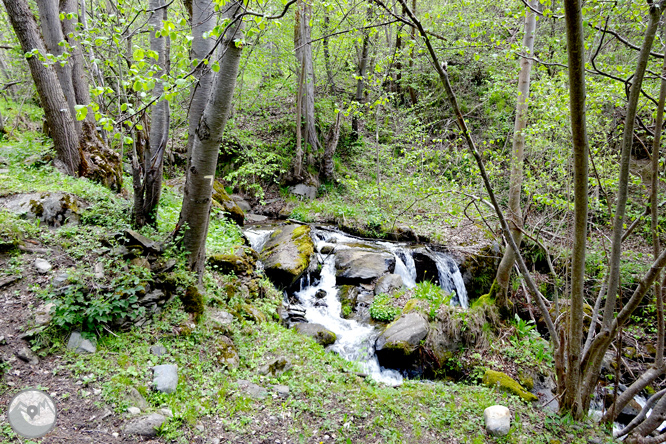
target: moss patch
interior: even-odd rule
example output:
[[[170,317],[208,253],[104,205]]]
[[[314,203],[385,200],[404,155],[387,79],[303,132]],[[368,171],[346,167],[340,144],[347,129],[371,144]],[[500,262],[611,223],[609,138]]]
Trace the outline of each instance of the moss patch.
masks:
[[[495,387],[502,391],[513,394],[528,402],[538,401],[537,396],[527,391],[516,381],[504,373],[491,370],[487,370],[484,375],[482,383],[489,387]]]
[[[203,296],[197,287],[191,284],[187,289],[184,295],[181,295],[180,298],[183,304],[183,308],[186,312],[194,314],[196,320],[200,317],[204,310],[204,305]]]

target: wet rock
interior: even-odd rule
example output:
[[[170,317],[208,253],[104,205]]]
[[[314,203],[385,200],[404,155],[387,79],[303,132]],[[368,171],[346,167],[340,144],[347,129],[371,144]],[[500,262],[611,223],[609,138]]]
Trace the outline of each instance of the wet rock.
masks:
[[[312,337],[316,341],[323,346],[326,346],[332,344],[336,341],[337,337],[333,332],[327,329],[321,324],[309,323],[298,323],[293,326],[300,333]]]
[[[60,192],[47,192],[45,193],[36,193],[18,194],[2,198],[0,198],[0,205],[5,209],[22,217],[33,220],[38,220],[42,223],[51,227],[59,227],[66,224],[78,224],[80,220],[80,211],[88,206],[85,202],[81,200],[76,196],[72,194]]]
[[[127,399],[131,406],[139,409],[144,411],[149,408],[149,404],[141,394],[136,388],[132,387],[129,391],[127,395]]]
[[[328,307],[328,305],[325,301],[321,300],[319,300],[314,303],[314,307]]]
[[[80,332],[75,331],[71,333],[67,346],[67,348],[74,351],[79,354],[91,354],[96,352],[96,346],[91,340],[83,338]]]
[[[23,345],[15,354],[19,359],[32,365],[36,365],[39,364],[39,358],[33,350],[29,346]]]
[[[214,254],[207,259],[207,263],[213,268],[224,274],[234,274],[237,276],[254,274],[255,266],[258,259],[258,254],[252,249],[248,247],[240,247],[235,250],[233,254]]]
[[[325,245],[321,247],[320,252],[322,254],[327,255],[332,253],[335,251],[335,247],[331,245]]]
[[[287,306],[283,311],[284,317],[286,318],[284,324],[287,325],[291,323],[303,323],[307,322],[305,316],[306,312],[304,308],[296,306]]]
[[[176,391],[178,382],[178,374],[177,365],[166,364],[168,365],[160,365],[153,367],[154,376],[153,377],[153,385],[156,390],[163,393],[173,393]]]
[[[155,413],[143,416],[134,419],[125,424],[123,429],[124,433],[131,435],[150,436],[154,436],[157,434],[157,430],[166,420],[165,416]]]
[[[507,407],[499,405],[495,405],[485,409],[484,412],[485,427],[488,434],[494,436],[506,436],[509,432],[511,425],[511,412]]]
[[[213,182],[213,192],[212,197],[213,205],[223,210],[226,214],[226,216],[240,226],[244,225],[245,215],[243,211],[237,204],[227,193],[223,185],[218,182]]]
[[[335,267],[337,268],[336,275],[338,283],[366,283],[375,279],[387,273],[392,273],[395,267],[395,257],[391,254],[383,252],[373,252],[365,250],[350,249],[340,251],[336,253]]]
[[[256,399],[262,399],[268,396],[268,391],[264,388],[260,386],[249,381],[243,380],[238,380],[237,383],[239,389],[244,396]]]
[[[382,293],[385,294],[389,294],[396,290],[400,289],[405,285],[401,276],[397,274],[388,274],[379,278],[376,284],[374,291],[375,295]]]
[[[309,186],[305,184],[299,184],[290,188],[290,193],[295,196],[309,200],[315,199],[317,195],[317,188],[313,186]]]
[[[537,401],[538,397],[527,391],[515,380],[504,373],[491,370],[486,370],[482,381],[485,386],[498,388],[501,392],[502,391],[521,397],[524,401]]]
[[[245,215],[246,219],[249,223],[259,223],[264,222],[268,220],[267,216],[251,213],[249,213]]]
[[[319,289],[315,294],[315,298],[320,299],[322,299],[326,297],[327,296],[327,292],[325,290],[321,289]]]
[[[215,353],[218,364],[222,367],[230,369],[237,369],[240,364],[240,359],[236,348],[231,339],[226,336],[221,336],[217,341],[215,348],[216,348]]]
[[[290,286],[298,280],[309,267],[314,253],[314,244],[310,236],[310,227],[306,225],[296,225],[292,224],[276,229],[266,243],[261,253],[261,257],[264,267],[266,276],[277,286],[283,288]]]
[[[292,365],[285,357],[279,357],[272,360],[268,363],[258,368],[258,373],[261,375],[270,375],[276,377],[291,369]]]
[[[52,269],[52,265],[46,260],[41,258],[36,258],[33,264],[38,273],[43,274],[47,273]]]
[[[157,344],[150,347],[150,349],[151,354],[152,354],[159,357],[167,354],[167,349],[163,345]]]
[[[416,312],[411,312],[401,316],[400,318],[387,326],[377,339],[375,345],[376,351],[380,364],[386,367],[404,369],[409,368],[413,365],[414,357],[414,353],[428,334],[429,328],[429,324],[423,316]]]

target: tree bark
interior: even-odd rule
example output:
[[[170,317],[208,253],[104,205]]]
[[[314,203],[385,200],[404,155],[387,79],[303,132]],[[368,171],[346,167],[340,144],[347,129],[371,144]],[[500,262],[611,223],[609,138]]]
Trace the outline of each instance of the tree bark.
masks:
[[[36,0],[38,6],[43,38],[47,51],[57,57],[62,57],[65,52],[65,48],[59,44],[65,40],[59,16],[60,13],[57,0]],[[81,135],[81,124],[75,119],[76,113],[75,107],[76,103],[76,98],[72,78],[72,65],[68,59],[65,63],[56,62],[54,66],[62,90],[67,101],[70,113],[74,120],[77,135]]]
[[[510,223],[511,232],[517,245],[521,244],[522,238],[523,218],[520,204],[523,175],[523,170],[525,139],[524,131],[527,125],[528,102],[530,91],[530,79],[534,41],[536,29],[536,14],[529,8],[536,8],[539,0],[530,0],[530,7],[526,8],[525,31],[523,42],[523,49],[528,57],[522,57],[520,61],[521,68],[518,80],[518,97],[517,101],[512,152],[509,194],[509,204],[507,217]],[[499,287],[498,302],[499,306],[507,306],[509,281],[515,260],[515,252],[508,245],[497,270],[496,279]]]
[[[310,22],[312,15],[312,6],[305,0],[299,0],[296,12],[294,39],[296,57],[300,66],[305,66],[304,95],[302,105],[302,115],[305,119],[305,124],[304,133],[306,134],[305,143],[310,145],[312,152],[317,151],[320,147],[315,124],[314,95],[315,97],[314,88],[315,83],[313,63],[311,39],[311,29]]]
[[[67,19],[67,14],[77,14],[78,10],[77,0],[64,0],[61,4],[61,12],[65,14],[65,18],[62,22],[64,37],[72,49],[72,52],[70,57],[72,82],[76,104],[86,106],[90,104],[89,86],[84,69],[83,54],[81,45],[77,41],[74,35],[76,30],[76,18]],[[94,117],[92,113],[88,113],[85,120],[94,121]]]
[[[330,60],[329,37],[328,38],[330,20],[328,12],[324,12],[323,31],[324,35],[323,42],[323,50],[325,66],[327,76],[328,88],[330,93],[335,93],[335,83]]]
[[[213,49],[215,44],[215,38],[203,38],[204,34],[210,32],[216,25],[213,0],[192,0],[191,7],[192,34],[193,36],[190,59],[199,61],[207,57]],[[210,68],[210,64],[207,66],[203,65],[196,69],[193,75],[199,80],[193,85],[190,98],[189,119],[189,125],[187,145],[187,157],[190,158],[190,152],[196,136],[195,132],[209,97],[215,73]]]
[[[24,53],[30,53],[35,49],[39,54],[28,57],[28,64],[44,110],[46,121],[51,133],[61,168],[68,174],[74,176],[78,174],[81,161],[78,138],[73,118],[54,69],[51,65],[45,66],[39,57],[46,55],[46,49],[40,37],[33,14],[25,0],[3,0],[10,20]]]
[[[368,61],[369,45],[369,29],[364,29],[363,32],[362,46],[358,66],[357,77],[358,75],[355,96],[355,101],[359,104],[364,103],[364,86],[365,84],[364,79],[366,75]],[[358,131],[358,117],[355,112],[352,117],[352,136],[353,140],[357,140],[359,136]],[[371,15],[371,6],[369,5],[367,9],[366,16],[368,22]]]
[[[242,40],[242,23],[239,17],[241,10],[239,2],[231,2],[224,13],[233,19],[233,24],[226,32],[222,48],[224,52],[220,60],[220,68],[213,85],[212,91],[196,130],[185,185],[183,202],[178,227],[185,227],[183,246],[189,253],[188,266],[198,273],[201,280],[205,261],[205,243],[208,230],[212,193],[220,142],[231,108],[234,89],[238,72],[242,47],[234,42],[235,39]]]
[[[323,155],[322,169],[323,175],[326,180],[331,181],[334,175],[334,163],[333,158],[339,141],[340,129],[342,118],[342,113],[340,110],[336,115],[336,119],[335,123],[331,128],[326,138],[324,156]]]

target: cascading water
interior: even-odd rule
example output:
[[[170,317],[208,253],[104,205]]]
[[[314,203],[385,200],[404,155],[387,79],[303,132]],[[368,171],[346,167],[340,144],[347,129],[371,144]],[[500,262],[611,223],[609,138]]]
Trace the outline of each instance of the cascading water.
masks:
[[[404,245],[382,242],[361,241],[337,232],[319,229],[312,229],[312,235],[316,248],[318,262],[322,265],[319,278],[312,280],[309,274],[304,275],[298,284],[298,291],[293,293],[290,309],[304,312],[304,317],[308,322],[320,324],[337,335],[336,342],[329,348],[348,360],[357,362],[364,371],[377,381],[393,386],[401,385],[403,377],[398,371],[381,367],[375,353],[374,344],[380,332],[377,328],[364,322],[361,315],[354,319],[346,319],[342,317],[342,308],[336,283],[335,253],[321,254],[325,247],[333,253],[350,248],[377,249],[393,254],[396,263],[394,273],[400,275],[406,288],[415,288],[417,278],[417,271],[412,249]],[[452,303],[467,308],[468,304],[466,291],[462,277],[454,260],[445,254],[419,248],[419,251],[428,255],[436,265],[440,284],[443,289],[453,295]],[[261,251],[273,230],[249,229],[244,232],[255,251]]]

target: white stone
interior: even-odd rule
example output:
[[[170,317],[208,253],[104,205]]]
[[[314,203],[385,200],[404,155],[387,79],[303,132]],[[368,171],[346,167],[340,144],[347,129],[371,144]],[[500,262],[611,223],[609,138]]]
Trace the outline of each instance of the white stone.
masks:
[[[44,274],[49,272],[52,268],[51,264],[46,260],[41,258],[37,258],[34,262],[34,266],[39,273]]]
[[[499,405],[495,405],[484,409],[484,419],[487,433],[493,436],[506,436],[510,430],[511,424],[511,412],[507,407]]]
[[[127,411],[130,415],[135,416],[141,414],[141,410],[139,408],[135,407],[130,407],[126,409],[128,410]]]

